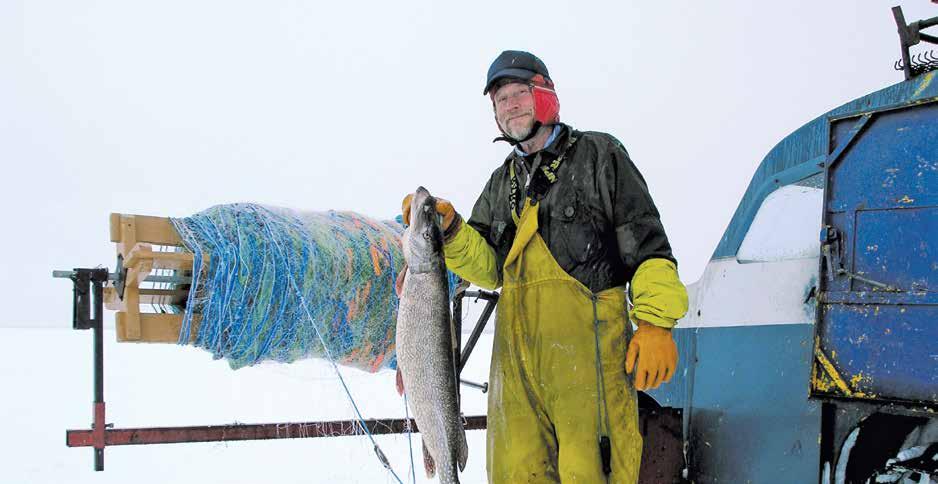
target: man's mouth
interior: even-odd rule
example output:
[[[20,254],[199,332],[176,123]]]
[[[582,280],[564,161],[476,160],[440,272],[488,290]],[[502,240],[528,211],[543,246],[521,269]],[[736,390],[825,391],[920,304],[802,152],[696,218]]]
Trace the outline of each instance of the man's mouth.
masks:
[[[508,118],[507,122],[510,122],[517,119],[526,117],[530,116],[530,113],[524,113],[522,114],[521,114]]]

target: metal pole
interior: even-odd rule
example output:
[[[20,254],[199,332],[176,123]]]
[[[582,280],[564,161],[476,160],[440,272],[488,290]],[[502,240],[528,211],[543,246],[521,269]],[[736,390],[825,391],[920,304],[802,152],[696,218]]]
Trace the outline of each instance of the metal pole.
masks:
[[[143,282],[163,283],[182,284],[191,284],[191,277],[179,276],[164,276],[149,274],[143,280]],[[76,273],[75,271],[53,270],[53,278],[72,278]],[[109,281],[117,281],[119,278],[118,274],[114,273],[108,273],[106,279]]]
[[[918,22],[920,29],[923,29],[938,25],[938,16],[927,19]]]
[[[900,37],[902,60],[902,64],[904,75],[906,80],[911,79],[912,75],[911,68],[911,61],[908,48],[911,44],[909,37],[909,28],[905,21],[903,12],[900,6],[891,8],[897,25],[898,33]]]
[[[106,424],[104,396],[103,339],[103,294],[102,285],[108,274],[106,270],[98,271],[92,276],[92,288],[94,303],[93,335],[94,343],[94,420],[93,431],[94,435],[95,471],[103,471],[104,465],[105,431]]]
[[[254,424],[243,424],[156,428],[135,428],[109,429],[105,431],[109,446],[207,442],[228,442],[233,441],[357,436],[364,436],[363,425],[372,435],[397,434],[420,431],[413,419],[370,419],[363,421],[356,420]],[[85,447],[94,445],[93,430],[67,430],[66,441],[68,447]],[[464,429],[469,430],[486,429],[487,419],[485,415],[464,417]]]

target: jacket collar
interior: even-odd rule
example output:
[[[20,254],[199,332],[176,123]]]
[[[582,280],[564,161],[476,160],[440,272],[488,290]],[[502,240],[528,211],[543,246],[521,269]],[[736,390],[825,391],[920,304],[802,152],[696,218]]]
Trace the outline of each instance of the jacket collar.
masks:
[[[506,158],[504,163],[506,164],[514,160],[522,162],[527,158],[532,158],[538,153],[542,153],[542,157],[549,159],[554,159],[562,154],[568,138],[573,129],[570,125],[559,123],[560,129],[559,133],[550,145],[539,151],[522,156],[514,148]]]

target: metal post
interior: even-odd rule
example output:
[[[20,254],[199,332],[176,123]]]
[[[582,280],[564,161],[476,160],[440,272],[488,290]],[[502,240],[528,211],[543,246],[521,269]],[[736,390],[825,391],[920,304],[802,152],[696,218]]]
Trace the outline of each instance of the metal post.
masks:
[[[106,422],[104,396],[103,341],[103,299],[102,280],[93,279],[94,317],[93,321],[94,357],[94,423],[93,428],[95,444],[95,471],[104,471],[104,455]],[[107,271],[103,270],[103,274],[97,274],[107,279]]]
[[[109,279],[109,274],[106,268],[96,269],[76,269],[68,275],[73,282],[73,329],[85,330],[92,329],[93,333],[93,421],[91,434],[94,451],[94,467],[96,471],[102,471],[104,466],[104,448],[106,444],[106,420],[103,384],[103,284]]]
[[[900,6],[891,8],[897,25],[898,33],[900,37],[902,60],[902,66],[906,80],[911,79],[912,75],[911,66],[911,61],[909,51],[909,46],[914,44],[910,38],[908,26],[905,21],[903,12]]]
[[[141,282],[164,283],[175,284],[180,285],[191,284],[191,277],[172,275],[167,276],[161,275],[147,274]],[[74,278],[76,274],[76,271],[54,270],[52,274],[53,278]],[[117,281],[120,279],[120,275],[116,273],[109,273],[107,276],[107,280],[112,281]]]
[[[463,297],[470,297],[474,296],[481,299],[485,299],[487,303],[468,340],[460,358],[459,370],[460,372],[465,365],[488,321],[498,301],[499,295],[497,292],[481,291],[466,291]]]

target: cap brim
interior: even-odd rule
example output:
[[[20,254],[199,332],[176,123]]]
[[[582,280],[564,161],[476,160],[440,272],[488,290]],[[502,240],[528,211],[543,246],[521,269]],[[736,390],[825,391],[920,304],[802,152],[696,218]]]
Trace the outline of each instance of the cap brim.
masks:
[[[506,68],[498,72],[490,81],[486,86],[483,92],[483,95],[487,94],[493,85],[499,80],[505,78],[516,78],[522,80],[529,80],[534,77],[537,73],[526,69],[518,68]]]

